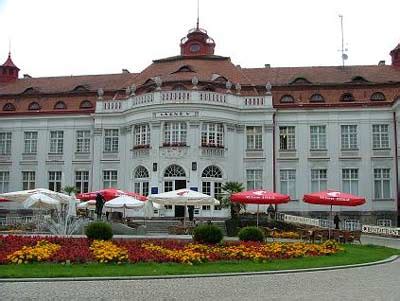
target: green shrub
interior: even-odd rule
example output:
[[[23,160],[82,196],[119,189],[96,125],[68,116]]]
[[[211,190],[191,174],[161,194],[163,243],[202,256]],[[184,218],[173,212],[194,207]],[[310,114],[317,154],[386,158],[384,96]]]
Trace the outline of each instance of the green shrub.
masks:
[[[111,226],[109,224],[102,222],[91,222],[87,227],[85,231],[86,236],[90,239],[103,240],[109,240],[111,239],[113,235]]]
[[[264,240],[264,235],[262,231],[259,228],[255,227],[243,227],[239,232],[239,239],[242,241],[256,241],[263,242]]]
[[[201,225],[195,228],[193,232],[193,238],[194,242],[215,244],[221,242],[222,238],[223,240],[223,235],[222,230],[218,227],[214,225],[210,225],[206,224],[208,225]]]
[[[238,219],[229,219],[231,220],[226,220],[225,223],[227,234],[227,235],[231,237],[236,236],[237,236],[239,229],[240,224],[240,220]]]

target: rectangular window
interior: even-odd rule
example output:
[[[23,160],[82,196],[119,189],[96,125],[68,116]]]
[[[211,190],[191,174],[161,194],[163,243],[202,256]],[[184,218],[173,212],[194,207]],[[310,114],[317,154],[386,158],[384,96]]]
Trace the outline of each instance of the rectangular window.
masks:
[[[311,191],[313,192],[317,192],[327,190],[327,170],[325,169],[312,169],[311,172]]]
[[[37,146],[38,136],[38,132],[24,132],[24,153],[29,154],[36,154],[37,152]]]
[[[48,180],[49,186],[49,190],[60,192],[61,190],[61,184],[62,172],[60,171],[49,171],[48,176],[49,174],[49,182]]]
[[[211,195],[211,182],[202,182],[202,193],[205,194],[212,196]]]
[[[358,148],[357,137],[357,125],[341,125],[341,148],[344,150],[354,150]]]
[[[293,126],[282,126],[284,127],[279,127],[280,141],[280,150],[295,150],[295,127]]]
[[[173,181],[165,181],[164,184],[164,192],[174,191],[173,190]]]
[[[387,124],[379,124],[377,125],[373,125],[373,149],[388,149],[389,147],[389,128]]]
[[[114,188],[118,187],[118,174],[117,170],[104,170],[103,173],[103,188]]]
[[[246,172],[247,188],[248,190],[255,189],[259,189],[263,188],[263,181],[262,177],[263,171],[260,169],[247,169]]]
[[[326,126],[310,126],[310,149],[313,150],[325,150],[326,148]]]
[[[342,169],[342,180],[343,192],[349,193],[351,194],[358,195],[358,190],[359,174],[358,169]]]
[[[78,194],[79,193],[85,193],[89,191],[89,171],[76,171],[75,174],[75,186]]]
[[[223,124],[217,123],[203,123],[202,126],[201,141],[201,145],[204,147],[223,147],[224,143],[223,144],[224,132]]]
[[[390,185],[391,181],[390,176],[390,169],[384,168],[376,168],[378,169],[374,169],[374,198],[377,199],[390,199],[391,197],[391,192]]]
[[[0,132],[0,155],[10,155],[11,153],[11,149],[12,133],[10,132]]]
[[[119,130],[117,129],[105,129],[104,134],[104,152],[118,152],[119,140]]]
[[[134,127],[135,147],[140,147],[149,146],[150,144],[150,128],[148,124],[140,124],[142,125],[137,125]]]
[[[4,193],[9,192],[9,172],[7,171],[0,171],[0,193]]]
[[[246,129],[247,149],[248,150],[262,150],[263,147],[262,142],[262,126],[247,126]]]
[[[135,182],[134,185],[134,192],[142,195],[147,196],[149,195],[149,182],[145,181],[141,182]]]
[[[165,122],[163,127],[164,131],[164,139],[163,146],[186,146],[187,134],[187,124],[183,122]]]
[[[63,153],[63,131],[50,131],[50,153],[56,153],[60,154]]]
[[[392,227],[392,220],[390,219],[386,219],[382,218],[384,219],[377,219],[376,225],[378,226],[385,227]]]
[[[76,152],[79,153],[90,153],[90,144],[91,140],[90,135],[91,135],[90,131],[84,130],[80,130],[76,132]]]
[[[23,171],[22,174],[22,178],[23,190],[35,189],[35,172],[33,171]]]
[[[280,170],[280,183],[281,193],[289,195],[292,199],[296,199],[296,170]]]

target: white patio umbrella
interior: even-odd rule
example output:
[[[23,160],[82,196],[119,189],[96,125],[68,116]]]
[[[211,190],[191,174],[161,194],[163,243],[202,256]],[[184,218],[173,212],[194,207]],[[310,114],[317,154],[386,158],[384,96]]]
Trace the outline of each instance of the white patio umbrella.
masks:
[[[145,202],[139,200],[133,197],[126,195],[122,195],[109,201],[104,204],[105,208],[108,208],[112,210],[114,208],[123,209],[124,211],[124,217],[126,217],[126,209],[139,209],[144,207],[145,206]]]
[[[39,193],[43,195],[45,195],[59,201],[60,203],[64,204],[68,204],[71,198],[73,198],[74,197],[61,193],[52,191],[48,189],[42,188],[35,188],[37,189],[19,191],[11,192],[0,194],[0,198],[3,198],[12,201],[20,203],[22,203],[26,200],[31,196]]]
[[[187,189],[180,189],[178,190],[150,195],[149,198],[150,201],[163,205],[181,205],[185,206],[184,223],[186,218],[186,207],[189,205],[195,206],[208,205],[219,205],[220,203],[218,200],[211,196],[193,190]]]
[[[94,200],[88,200],[90,201],[82,202],[81,202],[77,204],[77,208],[80,209],[92,208],[92,207],[94,208],[96,201]]]
[[[39,193],[35,193],[27,198],[23,203],[24,208],[28,208],[49,209],[60,209],[61,203],[58,199],[54,199],[44,194]]]

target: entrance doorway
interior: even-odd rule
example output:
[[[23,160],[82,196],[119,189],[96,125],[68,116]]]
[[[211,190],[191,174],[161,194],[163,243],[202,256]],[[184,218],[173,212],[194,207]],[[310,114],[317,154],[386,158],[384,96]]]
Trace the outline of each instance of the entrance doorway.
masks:
[[[166,192],[181,189],[186,188],[186,184],[187,182],[186,178],[186,174],[184,170],[181,166],[173,164],[173,165],[168,166],[164,173],[164,192]],[[185,206],[175,205],[174,208],[175,217],[179,218],[183,218],[185,214]]]

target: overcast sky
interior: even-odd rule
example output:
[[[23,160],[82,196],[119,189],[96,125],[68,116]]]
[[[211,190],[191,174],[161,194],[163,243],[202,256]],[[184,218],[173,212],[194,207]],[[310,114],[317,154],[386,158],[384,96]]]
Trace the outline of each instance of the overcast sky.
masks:
[[[179,41],[196,22],[196,0],[14,0],[0,0],[0,64],[6,59],[10,37],[13,60],[23,72],[36,77],[45,76],[118,73],[125,68],[137,73],[150,64],[152,60],[179,54]],[[400,41],[400,0],[304,0],[300,1],[290,0],[269,1],[265,0],[200,0],[200,24],[216,42],[216,54],[230,56],[233,62],[244,67],[261,67],[268,63],[275,66],[341,65],[339,50],[341,46],[340,23],[339,14],[344,15],[345,39],[347,43],[349,59],[346,63],[351,65],[368,64],[377,64],[380,59],[390,63],[389,53]]]

